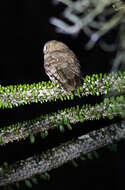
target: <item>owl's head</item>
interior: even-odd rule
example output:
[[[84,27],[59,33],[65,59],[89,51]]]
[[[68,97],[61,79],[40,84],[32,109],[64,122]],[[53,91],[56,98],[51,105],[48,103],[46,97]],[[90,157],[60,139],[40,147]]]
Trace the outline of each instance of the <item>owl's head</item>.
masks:
[[[44,55],[45,54],[50,53],[54,51],[63,50],[68,48],[69,47],[62,42],[54,40],[50,40],[52,41],[47,41],[49,42],[45,43],[43,50]]]

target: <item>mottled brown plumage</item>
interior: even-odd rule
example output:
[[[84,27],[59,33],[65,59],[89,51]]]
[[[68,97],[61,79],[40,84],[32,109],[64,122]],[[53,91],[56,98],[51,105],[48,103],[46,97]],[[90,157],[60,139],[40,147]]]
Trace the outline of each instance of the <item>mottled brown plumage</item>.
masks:
[[[68,47],[68,46],[61,42],[54,40],[50,41],[48,41],[44,46],[43,53],[44,51],[44,66],[46,74],[47,74],[52,82],[56,82],[60,84],[65,90],[69,92],[74,90],[79,87],[80,87],[81,83],[81,77],[80,66],[78,61],[74,53]]]

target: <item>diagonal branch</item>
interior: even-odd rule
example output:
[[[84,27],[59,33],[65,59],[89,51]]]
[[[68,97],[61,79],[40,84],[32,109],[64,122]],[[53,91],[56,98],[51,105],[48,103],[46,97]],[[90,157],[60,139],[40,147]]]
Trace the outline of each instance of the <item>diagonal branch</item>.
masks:
[[[100,129],[96,131],[93,131],[87,134],[77,138],[76,140],[72,140],[68,142],[64,143],[59,146],[53,148],[40,155],[35,156],[19,161],[14,164],[9,166],[6,170],[4,174],[0,176],[0,186],[26,179],[31,177],[36,174],[40,174],[51,170],[59,167],[71,160],[79,157],[81,153],[86,154],[89,152],[93,151],[112,143],[114,140],[118,141],[125,138],[125,121],[124,119],[121,123],[113,124],[107,127]]]
[[[27,137],[31,135],[31,134],[34,135],[40,132],[43,133],[46,131],[53,129],[57,127],[61,127],[63,128],[65,124],[70,130],[72,129],[71,124],[75,124],[79,122],[83,122],[89,120],[98,120],[101,118],[106,118],[112,119],[116,116],[119,116],[124,117],[125,115],[124,111],[125,109],[125,96],[120,96],[115,98],[113,97],[109,98],[105,98],[104,101],[99,104],[94,105],[96,106],[88,105],[84,105],[80,108],[77,104],[77,107],[73,107],[62,110],[59,110],[58,112],[45,115],[40,117],[35,120],[27,121],[22,122],[24,123],[17,123],[17,124],[6,127],[0,129],[0,145],[4,145],[9,142],[13,142],[15,140],[19,140]]]

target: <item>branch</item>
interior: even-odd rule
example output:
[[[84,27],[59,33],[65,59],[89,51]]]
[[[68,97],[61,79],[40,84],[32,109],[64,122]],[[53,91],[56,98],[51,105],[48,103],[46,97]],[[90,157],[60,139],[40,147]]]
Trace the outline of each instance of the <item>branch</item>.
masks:
[[[0,176],[0,186],[9,184],[10,183],[17,182],[24,179],[29,178],[36,174],[40,174],[51,170],[55,168],[57,168],[71,160],[75,158],[77,158],[82,154],[80,153],[86,154],[89,152],[93,151],[112,143],[114,140],[118,141],[125,138],[125,121],[124,119],[121,123],[113,124],[104,128],[100,129],[96,131],[93,131],[85,135],[79,137],[75,140],[72,140],[68,142],[64,143],[59,146],[53,148],[40,155],[35,156],[19,161],[14,164],[9,166],[4,170],[4,168],[1,168],[1,171],[3,171],[3,175]]]
[[[51,24],[55,25],[56,27],[57,32],[58,32],[66,34],[74,35],[78,34],[82,29],[84,32],[90,39],[86,47],[88,48],[92,48],[95,44],[103,35],[107,33],[113,28],[119,25],[120,22],[124,21],[125,13],[125,3],[123,3],[119,0],[92,0],[94,1],[88,0],[80,0],[76,1],[68,0],[55,0],[54,2],[58,3],[62,3],[67,6],[66,7],[63,13],[64,18],[65,16],[65,20],[66,20],[73,24],[69,24],[62,20],[64,19],[59,19],[54,17],[53,16],[50,20]],[[110,19],[106,19],[109,18],[110,16]]]
[[[122,20],[124,21],[120,23],[119,33],[118,38],[119,36],[118,46],[116,56],[113,61],[113,63],[112,70],[110,71],[116,72],[118,70],[125,70],[125,36],[124,38],[125,32],[125,20]]]
[[[124,91],[125,89],[125,72],[116,72],[118,73],[113,73],[106,75],[105,73],[104,75],[100,74],[94,74],[91,76],[86,76],[83,80],[83,86],[75,90],[74,92],[68,93],[65,91],[58,85],[54,83],[48,82],[41,82],[37,84],[33,84],[29,85],[30,84],[18,85],[12,85],[4,87],[5,86],[0,86],[0,108],[13,108],[13,107],[22,105],[26,104],[30,104],[35,102],[39,102],[41,103],[49,101],[56,101],[57,99],[61,99],[62,101],[66,99],[74,99],[74,96],[83,97],[81,96],[96,95],[98,96],[102,94],[107,94],[107,91],[114,90],[120,91]]]
[[[44,133],[48,132],[48,130],[51,130],[57,127],[59,127],[60,131],[64,130],[65,125],[70,130],[72,130],[71,124],[75,124],[79,122],[84,122],[88,120],[98,120],[102,118],[107,118],[112,119],[117,116],[125,117],[125,111],[124,113],[125,107],[125,96],[120,96],[115,98],[113,97],[109,98],[105,98],[104,101],[99,104],[94,105],[96,106],[88,105],[84,105],[80,108],[77,104],[77,107],[73,107],[62,110],[59,110],[58,112],[45,115],[38,118],[34,120],[29,121],[25,121],[21,123],[14,124],[10,126],[4,126],[6,127],[0,129],[0,145],[4,145],[9,142],[13,142],[14,140],[18,140],[18,141],[29,136],[32,136],[40,132],[42,133],[42,136],[44,136]]]

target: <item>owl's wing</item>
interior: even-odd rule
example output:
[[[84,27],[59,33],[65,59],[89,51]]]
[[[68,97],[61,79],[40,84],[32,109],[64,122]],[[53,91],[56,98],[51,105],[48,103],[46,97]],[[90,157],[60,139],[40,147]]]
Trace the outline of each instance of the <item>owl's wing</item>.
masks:
[[[58,60],[58,64],[56,66],[56,72],[57,72],[59,77],[59,81],[66,90],[71,91],[75,90],[75,88],[79,87],[81,84],[81,79],[80,66],[77,59],[74,54],[75,53],[69,52],[69,51],[65,53],[63,52],[58,52],[58,54],[54,52],[52,52],[56,54],[53,56]]]
[[[82,82],[81,84],[81,77],[72,72],[72,70],[70,70],[70,67],[66,68],[67,67],[63,68],[57,69],[57,73],[58,75],[59,81],[65,90],[66,89],[68,91],[72,91],[81,86]]]
[[[62,51],[64,52],[58,51],[53,52],[53,56],[58,60],[57,70],[63,69],[61,70],[65,72],[63,73],[69,73],[70,79],[72,75],[75,75],[80,76],[81,74],[80,70],[80,66],[79,62],[74,53],[70,50],[66,51]]]

